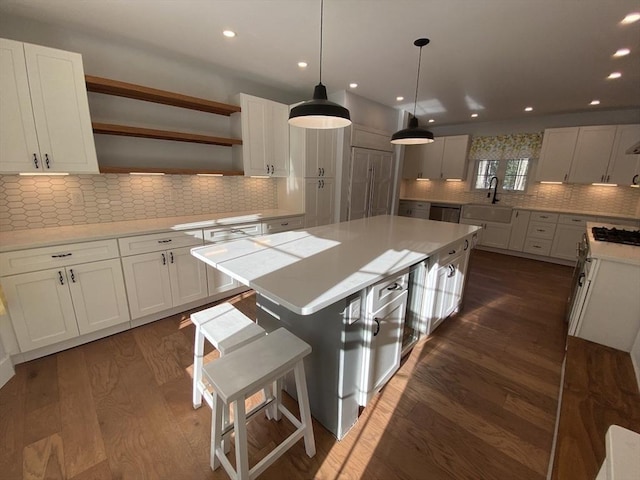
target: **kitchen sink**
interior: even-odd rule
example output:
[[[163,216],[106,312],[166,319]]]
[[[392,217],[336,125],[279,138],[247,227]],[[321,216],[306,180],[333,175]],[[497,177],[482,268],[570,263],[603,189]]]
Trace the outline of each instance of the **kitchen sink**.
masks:
[[[501,206],[481,204],[469,204],[462,207],[462,211],[461,218],[468,220],[475,220],[504,223],[511,223],[512,207],[508,206]]]

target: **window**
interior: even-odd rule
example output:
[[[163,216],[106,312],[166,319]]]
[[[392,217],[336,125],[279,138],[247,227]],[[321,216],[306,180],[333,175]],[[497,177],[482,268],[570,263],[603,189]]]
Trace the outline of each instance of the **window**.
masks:
[[[478,160],[476,174],[474,189],[490,189],[490,182],[492,177],[497,177],[501,186],[501,190],[506,191],[520,192],[525,191],[527,184],[527,175],[529,171],[530,162],[530,158],[520,158],[518,159],[494,160]]]

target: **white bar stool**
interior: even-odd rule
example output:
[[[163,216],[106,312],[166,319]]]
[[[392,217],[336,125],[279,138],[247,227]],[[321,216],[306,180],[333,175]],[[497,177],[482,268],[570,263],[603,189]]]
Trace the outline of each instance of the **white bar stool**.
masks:
[[[195,409],[200,408],[203,396],[209,406],[212,407],[212,395],[203,381],[202,375],[204,352],[204,343],[205,339],[217,349],[222,357],[230,352],[251,342],[265,335],[265,330],[259,326],[229,303],[223,303],[195,313],[190,316],[192,323],[196,326],[194,350],[193,379],[193,405]]]
[[[311,347],[306,343],[285,329],[279,328],[268,335],[258,339],[234,351],[220,359],[204,366],[204,375],[214,388],[212,414],[212,428],[210,466],[215,471],[221,464],[232,479],[243,480],[253,480],[300,439],[304,438],[306,454],[312,458],[316,453],[303,360],[311,351]],[[293,433],[253,467],[249,470],[246,422],[245,400],[259,390],[267,387],[292,370],[294,371],[300,414],[300,421],[280,402],[280,395],[276,395],[274,408],[286,416],[296,428]],[[223,439],[229,435],[233,429],[235,434],[236,469],[232,466],[225,454]],[[231,403],[234,408],[234,420],[232,426],[225,427],[223,420],[223,411],[228,409]]]

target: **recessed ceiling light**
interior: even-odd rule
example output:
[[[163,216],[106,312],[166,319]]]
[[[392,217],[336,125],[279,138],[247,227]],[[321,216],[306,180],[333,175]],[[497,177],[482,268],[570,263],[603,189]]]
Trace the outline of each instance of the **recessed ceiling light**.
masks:
[[[473,113],[472,115],[471,113],[471,118],[477,118],[478,116],[478,114],[477,113]]]
[[[398,101],[403,101],[404,99],[404,97],[402,96],[397,96],[396,99]]]
[[[625,16],[623,20],[619,23],[624,24],[630,24],[640,20],[640,13],[637,12],[633,12]]]
[[[356,83],[350,83],[349,86],[351,88],[357,88],[358,86],[358,84]]]
[[[600,103],[600,101],[596,99],[595,99],[591,101],[589,105],[599,105]]]
[[[621,77],[623,75],[619,72],[613,72],[606,78],[609,79],[616,79]]]
[[[232,38],[236,36],[236,34],[234,31],[228,30],[224,30],[223,33],[224,36],[230,38]]]
[[[533,107],[525,107],[524,111],[526,112],[530,112],[533,111]]]
[[[297,63],[298,67],[302,68],[306,68],[308,66],[307,62],[301,61]]]
[[[430,119],[429,118],[428,123],[433,123],[436,121],[434,119]]]
[[[616,51],[613,56],[616,57],[620,57],[628,55],[630,53],[630,49],[626,48],[621,48]]]

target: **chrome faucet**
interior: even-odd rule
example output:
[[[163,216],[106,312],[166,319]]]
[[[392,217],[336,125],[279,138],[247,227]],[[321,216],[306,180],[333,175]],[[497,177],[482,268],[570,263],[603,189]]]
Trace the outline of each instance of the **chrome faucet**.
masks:
[[[496,198],[499,180],[496,176],[492,176],[490,180],[489,189],[493,188],[493,195],[492,202],[490,203],[494,204],[496,203],[500,200]],[[487,198],[491,198],[491,192],[487,192]],[[494,179],[495,181],[495,185],[493,185]]]

